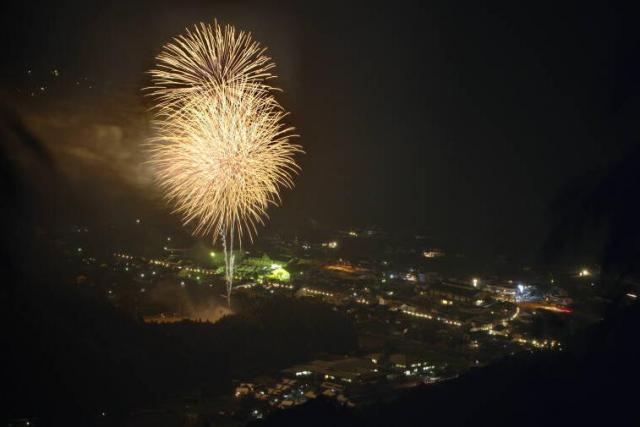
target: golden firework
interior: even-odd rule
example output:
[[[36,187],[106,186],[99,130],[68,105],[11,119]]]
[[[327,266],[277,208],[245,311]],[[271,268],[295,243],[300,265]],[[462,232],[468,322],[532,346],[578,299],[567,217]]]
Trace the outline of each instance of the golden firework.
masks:
[[[273,89],[266,85],[266,81],[274,77],[270,71],[276,66],[265,53],[266,49],[252,39],[251,34],[242,31],[238,32],[233,26],[227,25],[222,27],[216,22],[212,25],[201,23],[190,29],[186,29],[186,33],[175,38],[165,46],[156,58],[157,62],[156,68],[150,71],[153,85],[147,88],[158,103],[156,111],[170,114],[172,109],[180,109],[184,103],[188,103],[191,96],[213,89],[217,86],[239,81],[268,90]]]
[[[301,147],[290,142],[293,128],[283,125],[284,112],[272,96],[241,81],[221,86],[199,95],[194,93],[189,102],[178,112],[158,122],[158,136],[152,140],[151,161],[160,185],[184,223],[192,225],[194,234],[201,236],[212,235],[214,242],[219,235],[241,242],[244,237],[251,239],[255,236],[257,224],[263,224],[268,206],[278,204],[280,188],[293,186],[292,176],[299,169],[294,160],[294,154],[301,151]]]
[[[284,124],[285,112],[273,95],[273,88],[265,83],[273,76],[269,71],[275,66],[265,54],[265,50],[246,33],[238,32],[231,26],[221,27],[215,22],[213,26],[201,24],[167,45],[159,56],[157,68],[150,72],[153,83],[150,94],[157,100],[154,123],[157,135],[150,141],[151,161],[157,180],[165,195],[185,224],[192,227],[194,235],[211,237],[214,243],[220,237],[224,251],[228,302],[231,295],[234,265],[233,246],[254,238],[259,224],[264,224],[269,206],[280,204],[280,189],[293,187],[293,177],[299,169],[293,156],[302,151],[301,147],[290,142],[294,129]]]

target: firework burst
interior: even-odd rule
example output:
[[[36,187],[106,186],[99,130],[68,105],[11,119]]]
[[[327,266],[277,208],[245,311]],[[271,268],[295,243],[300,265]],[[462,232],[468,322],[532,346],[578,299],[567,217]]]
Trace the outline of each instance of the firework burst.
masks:
[[[152,140],[151,161],[160,185],[184,223],[192,225],[194,234],[201,236],[212,236],[214,241],[227,230],[232,232],[239,243],[245,238],[254,238],[257,224],[263,224],[268,206],[278,204],[280,188],[293,186],[292,176],[298,169],[293,155],[302,149],[290,141],[293,129],[282,124],[285,114],[273,97],[240,82],[219,87],[202,95],[193,95],[189,103],[177,113],[157,123],[158,136]]]
[[[215,21],[213,25],[201,23],[187,30],[185,34],[177,37],[167,44],[156,58],[157,62],[156,68],[149,72],[152,78],[153,85],[147,89],[157,102],[157,112],[171,114],[172,110],[181,108],[185,103],[189,103],[192,95],[199,95],[204,91],[214,90],[218,86],[240,81],[247,85],[253,85],[268,91],[273,89],[265,83],[276,76],[270,74],[275,65],[265,53],[266,49],[252,39],[251,33],[239,32],[232,26],[228,25],[222,27]]]
[[[280,202],[280,189],[293,187],[293,176],[300,170],[294,159],[296,153],[302,152],[301,147],[290,142],[294,129],[285,125],[283,121],[287,114],[273,96],[273,90],[266,82],[274,65],[261,48],[247,33],[239,32],[229,25],[222,29],[216,22],[213,26],[201,25],[167,45],[159,56],[157,68],[150,72],[153,82],[150,93],[157,101],[154,123],[157,135],[150,141],[151,164],[159,184],[168,200],[185,225],[191,226],[194,235],[210,237],[214,243],[220,238],[224,249],[228,304],[232,291],[234,263],[233,247],[246,239],[252,240],[267,217],[267,208]]]

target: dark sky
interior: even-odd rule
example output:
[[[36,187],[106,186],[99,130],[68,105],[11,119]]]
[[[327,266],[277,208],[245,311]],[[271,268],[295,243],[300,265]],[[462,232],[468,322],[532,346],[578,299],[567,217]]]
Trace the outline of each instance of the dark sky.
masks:
[[[21,2],[3,15],[2,91],[8,102],[16,102],[24,112],[66,111],[107,110],[115,117],[108,119],[127,135],[145,133],[128,129],[132,122],[147,123],[140,88],[148,83],[145,76],[162,44],[191,24],[216,19],[253,32],[255,38],[268,47],[277,64],[283,104],[292,112],[291,121],[298,129],[307,154],[300,159],[303,169],[295,190],[284,195],[284,207],[271,211],[275,226],[305,223],[310,218],[333,226],[374,225],[432,234],[447,242],[480,252],[535,252],[547,231],[550,202],[570,180],[595,168],[610,166],[636,146],[636,118],[639,108],[638,13],[606,1],[594,6],[584,2],[379,2],[242,2],[185,1],[71,2]],[[139,139],[125,137],[117,149],[138,152]],[[148,192],[132,185],[128,199],[144,198]],[[77,138],[61,135],[54,143],[73,146]],[[38,92],[41,82],[47,82],[46,91]],[[92,155],[103,156],[98,145]],[[52,70],[59,70],[59,77],[51,77]]]

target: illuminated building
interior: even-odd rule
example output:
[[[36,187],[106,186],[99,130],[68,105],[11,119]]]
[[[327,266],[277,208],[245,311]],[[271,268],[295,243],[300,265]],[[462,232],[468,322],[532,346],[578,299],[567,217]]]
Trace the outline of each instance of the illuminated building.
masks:
[[[460,303],[472,305],[476,304],[476,301],[486,299],[486,293],[473,287],[463,284],[451,282],[440,282],[442,283],[430,285],[421,291],[422,296],[423,295],[429,296],[439,301],[446,300],[448,305],[451,305],[455,303]]]

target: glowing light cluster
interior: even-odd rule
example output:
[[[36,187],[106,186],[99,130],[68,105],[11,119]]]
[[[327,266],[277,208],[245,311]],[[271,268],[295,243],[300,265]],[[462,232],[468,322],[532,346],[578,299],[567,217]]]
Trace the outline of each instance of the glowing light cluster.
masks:
[[[528,339],[520,337],[513,340],[520,344],[525,345],[529,345],[541,349],[553,349],[560,348],[561,344],[558,341],[545,339],[541,340],[533,339]]]
[[[114,253],[115,257],[127,260],[133,260],[138,259],[143,262],[150,264],[159,266],[167,268],[174,268],[179,270],[183,270],[191,273],[195,273],[207,275],[215,275],[217,271],[210,269],[206,269],[195,267],[185,267],[178,265],[178,264],[156,259],[149,259],[142,257],[136,258],[130,255],[118,253]],[[155,275],[155,272],[151,273]]]
[[[294,287],[293,285],[289,285],[278,283],[272,283],[267,286],[279,289],[287,289],[291,290],[295,288]]]
[[[327,292],[305,287],[304,286],[301,290],[306,293],[313,295],[323,296],[332,297],[334,296],[334,294]]]
[[[326,242],[322,243],[322,247],[327,247],[332,249],[336,249],[338,246],[338,242],[336,241],[329,241],[331,242]]]
[[[462,322],[457,321],[448,319],[440,316],[435,316],[425,313],[423,313],[411,310],[402,310],[402,313],[415,317],[428,319],[431,320],[435,320],[440,322],[451,326],[455,326],[459,327],[462,326]]]

